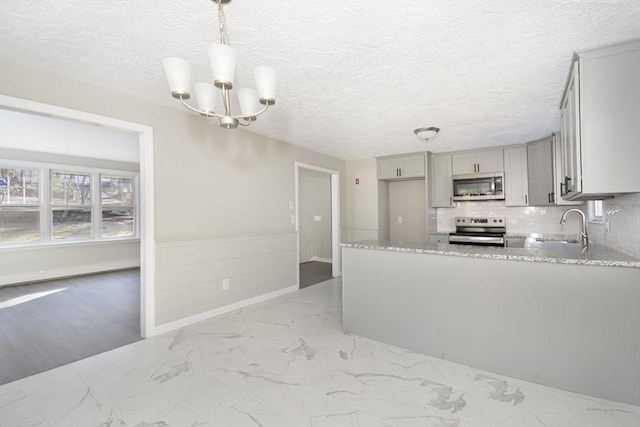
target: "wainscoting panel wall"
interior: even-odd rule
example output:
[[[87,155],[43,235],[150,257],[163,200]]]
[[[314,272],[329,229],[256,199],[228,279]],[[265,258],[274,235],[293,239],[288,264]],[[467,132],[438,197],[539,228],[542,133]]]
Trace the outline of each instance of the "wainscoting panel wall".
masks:
[[[229,237],[214,239],[158,242],[156,246],[156,259],[158,267],[156,277],[156,325],[158,326],[190,317],[296,285],[296,233],[274,235]],[[228,289],[224,289],[224,279],[228,280]]]

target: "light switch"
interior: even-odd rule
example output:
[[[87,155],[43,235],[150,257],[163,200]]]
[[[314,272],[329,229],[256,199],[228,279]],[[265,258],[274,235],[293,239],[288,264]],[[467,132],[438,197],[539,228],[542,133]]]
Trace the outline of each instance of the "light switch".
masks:
[[[315,216],[314,217],[314,221],[319,222],[321,221],[321,216],[317,215]]]
[[[399,224],[403,224],[403,218],[402,216],[398,216],[398,219],[397,220]]]

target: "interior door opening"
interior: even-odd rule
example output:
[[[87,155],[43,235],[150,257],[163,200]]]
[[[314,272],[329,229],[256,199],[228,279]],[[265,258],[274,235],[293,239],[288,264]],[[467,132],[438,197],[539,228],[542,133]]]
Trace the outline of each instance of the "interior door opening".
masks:
[[[298,286],[302,288],[328,280],[341,274],[339,243],[339,172],[320,167],[296,162],[296,230],[298,234],[298,256],[297,260],[298,276]]]

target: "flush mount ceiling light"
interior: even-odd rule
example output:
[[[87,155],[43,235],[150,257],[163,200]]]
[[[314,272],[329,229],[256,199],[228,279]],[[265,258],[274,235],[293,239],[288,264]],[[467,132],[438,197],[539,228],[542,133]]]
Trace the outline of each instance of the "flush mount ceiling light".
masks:
[[[232,115],[230,111],[230,91],[233,87],[236,61],[235,50],[226,44],[225,18],[223,9],[223,5],[231,0],[210,0],[217,4],[218,10],[218,26],[220,38],[220,42],[211,44],[208,51],[213,77],[213,84],[204,82],[195,83],[194,88],[198,109],[184,102],[190,98],[191,74],[190,63],[183,59],[174,57],[163,59],[164,70],[168,81],[172,96],[180,100],[185,107],[205,117],[216,119],[220,127],[230,129],[235,128],[239,125],[248,126],[259,115],[265,112],[269,106],[275,104],[276,71],[272,67],[264,66],[256,67],[254,71],[257,90],[250,88],[239,88],[237,93],[241,111],[241,115]],[[224,113],[215,113],[216,88],[222,91]],[[259,104],[265,106],[259,110]]]
[[[436,137],[440,130],[438,127],[422,127],[414,130],[414,134],[421,140],[426,142]]]

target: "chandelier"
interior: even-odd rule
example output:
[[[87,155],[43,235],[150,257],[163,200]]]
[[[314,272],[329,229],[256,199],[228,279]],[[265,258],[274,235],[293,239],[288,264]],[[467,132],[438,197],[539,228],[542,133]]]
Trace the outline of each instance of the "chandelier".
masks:
[[[163,59],[163,65],[171,93],[173,97],[180,100],[185,107],[205,117],[216,119],[220,127],[231,129],[235,128],[239,125],[248,126],[271,105],[275,104],[276,73],[274,68],[266,66],[259,66],[254,69],[257,90],[252,88],[237,88],[237,93],[241,115],[231,115],[230,91],[233,87],[236,62],[235,50],[226,44],[226,22],[223,9],[223,5],[231,0],[211,0],[218,5],[218,26],[220,42],[211,44],[208,51],[213,78],[213,84],[205,82],[194,83],[194,87],[197,109],[186,102],[190,98],[191,68],[189,62],[181,58],[172,57]],[[215,108],[217,89],[222,92],[223,108],[225,112],[216,112]]]

